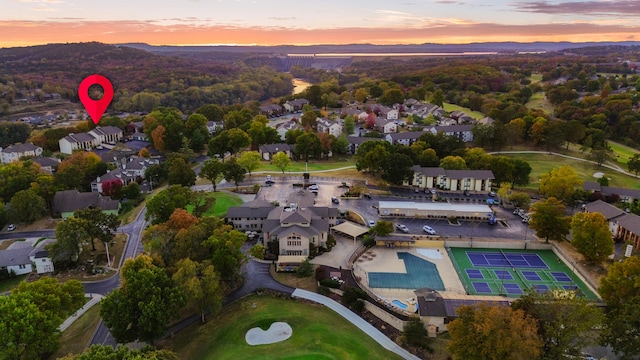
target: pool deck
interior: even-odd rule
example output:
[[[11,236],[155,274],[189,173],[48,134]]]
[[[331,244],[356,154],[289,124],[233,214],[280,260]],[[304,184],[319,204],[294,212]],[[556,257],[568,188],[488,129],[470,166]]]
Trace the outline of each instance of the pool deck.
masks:
[[[426,256],[420,254],[415,247],[404,247],[388,248],[376,247],[367,251],[358,259],[353,264],[354,275],[360,279],[361,284],[366,287],[384,301],[391,302],[395,299],[407,303],[407,300],[415,298],[414,290],[408,289],[386,288],[373,288],[369,287],[368,272],[389,272],[406,273],[406,269],[403,260],[398,259],[397,252],[406,252],[421,258],[435,264],[446,290],[438,292],[445,298],[454,298],[467,297],[466,292],[463,285],[460,281],[449,257],[444,247],[431,249],[439,251],[441,258],[437,259]],[[483,300],[489,297],[482,296]]]

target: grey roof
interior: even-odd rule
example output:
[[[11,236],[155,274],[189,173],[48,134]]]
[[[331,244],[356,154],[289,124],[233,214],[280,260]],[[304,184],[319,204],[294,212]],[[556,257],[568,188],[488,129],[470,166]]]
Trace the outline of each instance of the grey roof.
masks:
[[[619,188],[604,186],[602,186],[602,188],[601,192],[606,195],[612,195],[627,196],[635,198],[640,198],[640,190],[635,189],[623,188]]]
[[[445,170],[445,174],[448,178],[455,179],[473,178],[478,179],[494,179],[494,175],[491,170]]]
[[[424,176],[431,177],[437,177],[441,176],[446,175],[446,171],[444,168],[436,167],[421,167],[418,165],[414,165],[412,169],[416,172],[421,172]]]
[[[67,190],[63,191],[59,191],[55,193],[53,201],[53,210],[59,213],[68,212],[72,212],[76,210],[92,207],[99,208],[103,210],[113,210],[118,209],[119,201],[117,200],[111,200],[110,198],[102,197],[97,192],[80,192],[76,190]]]
[[[626,214],[617,219],[618,225],[635,234],[640,234],[640,216],[632,213],[624,213]]]
[[[95,137],[90,134],[86,133],[82,133],[74,134],[73,133],[62,138],[66,140],[70,143],[91,142],[90,141],[95,141]]]
[[[113,126],[106,126],[104,127],[98,126],[92,130],[90,130],[98,134],[106,134],[104,135],[111,134],[118,134],[123,132],[123,130],[117,127]]]
[[[22,247],[24,248],[9,249],[0,251],[0,267],[16,266],[19,265],[31,264],[31,261],[29,257],[33,249],[32,247]]]
[[[392,140],[392,141],[404,139],[417,139],[425,133],[424,131],[413,131],[409,132],[391,133],[386,136],[389,136]]]
[[[274,205],[264,200],[257,199],[250,202],[248,202],[237,207],[230,207],[227,211],[226,218],[240,218],[247,217],[262,218],[266,218],[272,210],[276,208]]]
[[[287,201],[288,204],[296,203],[299,208],[308,208],[313,206],[315,202],[315,194],[307,190],[300,189],[289,194]]]
[[[275,144],[266,144],[259,147],[259,151],[262,153],[276,153],[281,151],[284,152],[291,151],[293,150],[293,146],[289,144],[283,143],[277,143]]]
[[[42,167],[55,167],[59,165],[60,161],[59,159],[48,157],[35,157],[31,159],[33,162],[37,163]]]
[[[310,211],[301,209],[293,210],[285,208],[286,209],[282,211],[280,219],[281,224],[311,224],[311,215],[312,215]]]
[[[462,125],[458,125],[440,126],[434,126],[438,133],[439,132],[443,132],[447,133],[454,132],[471,132],[472,130],[474,125],[466,124]]]
[[[418,311],[421,316],[446,317],[447,315],[444,299],[442,297],[437,291],[430,289],[426,288],[422,288],[414,291],[418,304]]]
[[[17,144],[9,146],[6,148],[2,149],[1,153],[21,153],[34,151],[40,147],[35,145],[32,143],[24,143],[22,144]]]
[[[599,183],[591,181],[585,181],[583,184],[583,189],[587,191],[601,191],[601,187]]]
[[[616,207],[601,200],[596,200],[596,201],[586,204],[585,208],[587,212],[594,212],[602,214],[606,218],[604,219],[610,220],[625,214],[624,211]]]

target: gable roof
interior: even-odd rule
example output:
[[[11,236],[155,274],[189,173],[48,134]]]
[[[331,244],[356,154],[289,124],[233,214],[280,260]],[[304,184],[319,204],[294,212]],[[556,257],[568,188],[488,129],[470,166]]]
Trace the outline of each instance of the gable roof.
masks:
[[[123,132],[124,131],[119,128],[114,126],[108,126],[102,127],[103,126],[98,126],[89,132],[93,132],[97,134],[104,135],[114,134],[118,134]]]
[[[640,234],[640,216],[632,213],[625,213],[624,215],[617,219],[618,225],[631,232],[635,234]]]
[[[283,143],[278,143],[274,144],[269,144],[261,145],[258,150],[262,153],[272,153],[292,151],[293,150],[293,146],[289,144]]]
[[[119,201],[104,197],[95,192],[80,192],[77,190],[67,190],[63,191],[59,191],[55,193],[53,201],[53,210],[59,213],[70,212],[74,212],[75,210],[87,208],[91,207],[98,208],[102,210],[114,210],[118,209]]]
[[[69,142],[69,143],[73,143],[90,142],[95,140],[95,137],[90,134],[84,133],[80,133],[76,134],[72,133],[62,138],[65,140]]]
[[[585,205],[585,210],[588,212],[596,212],[602,214],[606,220],[610,220],[618,217],[625,214],[624,211],[616,207],[601,200],[596,200],[596,201],[589,203]]]
[[[16,144],[8,146],[8,147],[1,150],[2,153],[22,153],[34,151],[41,147],[35,145],[32,143],[24,143],[22,144]]]

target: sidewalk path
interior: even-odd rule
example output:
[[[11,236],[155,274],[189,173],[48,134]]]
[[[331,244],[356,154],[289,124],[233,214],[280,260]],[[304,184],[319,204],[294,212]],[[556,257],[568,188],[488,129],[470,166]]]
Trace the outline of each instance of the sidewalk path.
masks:
[[[420,360],[420,358],[410,353],[398,345],[362,318],[337,302],[329,298],[322,295],[305,290],[297,289],[293,292],[292,297],[302,298],[316,302],[326,306],[346,319],[359,328],[385,348],[388,350],[397,354],[405,359],[416,360]]]
[[[91,299],[85,303],[85,304],[72,315],[69,317],[60,325],[59,329],[62,333],[64,331],[89,309],[93,306],[99,303],[104,297],[103,295],[99,294],[86,293],[84,296]]]

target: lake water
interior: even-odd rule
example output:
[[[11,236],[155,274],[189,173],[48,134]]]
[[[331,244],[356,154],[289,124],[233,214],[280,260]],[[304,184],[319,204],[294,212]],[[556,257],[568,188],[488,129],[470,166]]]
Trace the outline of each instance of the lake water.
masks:
[[[308,87],[312,85],[312,84],[305,81],[301,79],[295,78],[292,81],[294,88],[292,92],[293,95],[300,93],[307,89]]]

